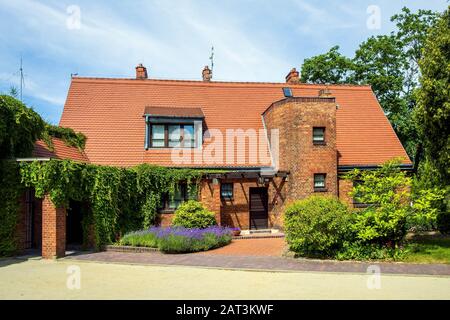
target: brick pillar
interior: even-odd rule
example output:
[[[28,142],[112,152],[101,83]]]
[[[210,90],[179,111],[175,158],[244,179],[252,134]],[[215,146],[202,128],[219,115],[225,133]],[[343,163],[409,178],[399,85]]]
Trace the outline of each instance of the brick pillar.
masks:
[[[50,199],[49,195],[47,193],[42,202],[42,258],[49,259],[62,257],[65,255],[66,239],[66,212],[65,208],[56,208]]]
[[[221,225],[221,207],[220,188],[220,183],[218,180],[217,183],[214,183],[213,181],[213,192],[212,197],[213,195],[212,204],[212,211],[215,212],[215,217],[218,225]]]

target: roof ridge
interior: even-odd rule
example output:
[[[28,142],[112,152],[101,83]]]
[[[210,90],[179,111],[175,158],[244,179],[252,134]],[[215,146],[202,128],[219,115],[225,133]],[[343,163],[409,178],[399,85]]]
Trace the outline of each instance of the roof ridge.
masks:
[[[328,84],[308,83],[290,84],[283,82],[268,82],[260,81],[262,82],[250,81],[216,81],[206,82],[202,80],[167,79],[159,78],[145,79],[127,78],[105,77],[93,77],[73,76],[71,81],[93,81],[116,82],[128,82],[132,81],[136,84],[161,83],[180,84],[191,84],[208,86],[223,85],[252,85],[271,86],[269,85],[278,86],[283,86],[297,88],[304,86],[328,87],[341,88],[347,88],[351,87],[364,89],[372,87],[367,84]]]

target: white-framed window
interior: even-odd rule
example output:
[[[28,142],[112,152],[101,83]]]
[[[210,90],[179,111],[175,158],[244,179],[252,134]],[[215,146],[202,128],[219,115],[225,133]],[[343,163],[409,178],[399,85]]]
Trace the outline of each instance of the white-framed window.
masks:
[[[318,144],[323,144],[325,141],[325,128],[323,127],[313,127],[313,143]]]
[[[322,173],[316,173],[318,174],[314,174],[314,190],[317,191],[324,190],[326,187],[326,174]]]
[[[160,123],[151,123],[149,129],[150,127],[150,141],[149,148],[196,148],[195,129],[194,124]]]

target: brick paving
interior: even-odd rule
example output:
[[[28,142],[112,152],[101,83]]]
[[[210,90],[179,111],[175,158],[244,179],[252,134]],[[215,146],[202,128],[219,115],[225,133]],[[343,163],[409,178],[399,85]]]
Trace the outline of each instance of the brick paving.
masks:
[[[434,275],[441,275],[450,276],[450,264],[419,264],[379,262],[360,262],[302,259],[290,258],[282,256],[284,248],[284,239],[276,238],[269,239],[253,239],[233,240],[232,244],[218,249],[200,253],[188,254],[166,254],[159,252],[126,252],[106,251],[93,253],[89,252],[80,252],[67,256],[66,259],[114,263],[126,263],[148,265],[167,265],[208,267],[228,269],[236,269],[259,270],[314,272],[366,273],[369,265],[378,265],[382,273],[389,274]]]
[[[257,238],[253,239],[247,238],[249,239],[236,239],[232,241],[232,243],[226,246],[216,249],[198,253],[196,254],[211,255],[221,255],[244,256],[282,256],[283,252],[285,248],[285,242],[284,238]]]

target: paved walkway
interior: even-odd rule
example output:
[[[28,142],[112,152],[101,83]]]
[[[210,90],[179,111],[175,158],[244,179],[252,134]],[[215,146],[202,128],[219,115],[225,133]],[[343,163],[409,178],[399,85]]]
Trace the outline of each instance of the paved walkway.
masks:
[[[307,271],[322,272],[367,273],[368,267],[375,265],[379,266],[382,274],[438,275],[450,275],[450,265],[442,264],[418,264],[375,262],[344,262],[303,259],[299,259],[275,256],[235,255],[196,253],[198,254],[165,254],[158,252],[150,252],[142,253],[105,251],[107,252],[85,253],[79,253],[66,257],[66,260],[73,259],[73,260],[146,265],[194,266],[226,269],[280,271],[298,271],[303,272]]]
[[[232,243],[226,246],[216,249],[198,253],[196,254],[213,255],[223,255],[246,256],[281,256],[285,249],[286,244],[284,238],[257,238],[255,239],[237,239],[232,241]]]
[[[296,272],[251,272],[239,270],[208,269],[195,267],[134,265],[90,262],[70,259],[60,259],[56,261],[37,259],[0,259],[0,299],[182,299],[215,299],[219,300],[236,299],[264,299],[268,300],[285,299],[450,299],[450,277],[430,276],[381,275],[379,281],[373,281],[371,274]],[[149,254],[132,254],[136,256]]]

